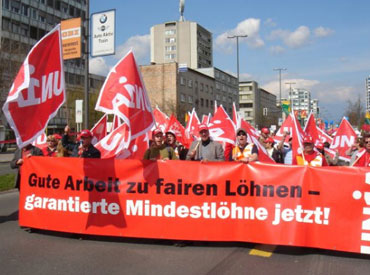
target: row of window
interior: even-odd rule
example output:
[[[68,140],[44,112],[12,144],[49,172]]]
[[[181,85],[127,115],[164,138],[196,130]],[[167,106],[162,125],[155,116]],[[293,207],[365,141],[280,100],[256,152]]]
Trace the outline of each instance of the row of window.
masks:
[[[208,108],[213,106],[213,100],[211,100],[200,98],[200,101],[196,100],[196,105],[200,104],[200,107],[206,107]],[[181,93],[180,96],[180,101],[183,103],[187,102],[191,104],[193,104],[193,96],[186,96],[186,95]]]
[[[60,22],[60,18],[55,18],[50,14],[44,11],[36,9],[19,1],[11,0],[2,0],[3,8],[10,11],[14,13],[20,14],[23,16],[29,16],[33,19],[41,22],[50,24],[52,26]],[[58,0],[54,1],[55,0],[49,0],[47,1],[39,1],[43,4],[46,4],[50,7],[61,12],[69,17],[81,17],[83,21],[85,18],[85,11],[82,10],[66,3],[62,2]]]
[[[230,82],[234,85],[236,84],[237,80],[235,78],[231,78],[230,76],[219,71],[215,70],[215,78],[218,79],[222,79],[220,80],[224,81],[226,80],[229,84]],[[244,88],[248,88],[246,89],[247,91],[249,86],[247,87],[242,87]],[[252,90],[252,87],[250,87],[250,90]]]

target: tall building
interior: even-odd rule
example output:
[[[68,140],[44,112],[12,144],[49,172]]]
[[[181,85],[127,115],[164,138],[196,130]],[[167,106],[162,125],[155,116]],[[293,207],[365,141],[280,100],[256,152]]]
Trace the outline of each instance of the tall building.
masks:
[[[370,74],[369,77],[366,78],[366,100],[367,98],[366,103],[366,111],[370,112]]]
[[[311,111],[316,119],[317,118],[320,116],[319,101],[318,99],[312,99],[311,102]]]
[[[187,21],[171,21],[151,27],[151,63],[153,64],[175,62],[182,64],[184,64],[192,69],[199,68],[213,67],[212,35],[213,34],[195,22]]]
[[[311,95],[310,91],[306,90],[307,89],[294,88],[289,95],[288,99],[291,103],[295,111],[298,111],[300,120],[303,124],[308,118],[308,116],[312,111],[314,115],[316,117],[320,116],[319,107],[319,103],[318,99],[311,99]]]
[[[1,19],[0,45],[1,49],[0,54],[0,106],[1,108],[6,99],[11,84],[27,54],[33,45],[60,22],[65,19],[81,17],[83,23],[85,22],[87,10],[87,5],[86,0],[2,0],[2,5],[0,13]],[[67,99],[82,99],[83,92],[85,69],[85,55],[83,54],[82,58],[67,60],[64,63]],[[49,127],[54,128],[62,129],[73,116],[74,111],[74,103],[70,102],[61,107],[56,117],[49,122]],[[104,79],[94,75],[90,81],[97,87],[103,83]],[[86,41],[84,38],[85,30],[85,26],[82,26],[82,49],[85,49]],[[90,85],[90,92],[98,91],[98,88],[92,88]],[[2,117],[1,124],[6,125],[6,119]]]
[[[252,125],[257,128],[268,127],[272,125],[277,125],[281,113],[279,109],[276,105],[276,96],[261,88],[259,88],[258,83],[254,81],[244,81],[239,83],[239,113],[241,117]]]

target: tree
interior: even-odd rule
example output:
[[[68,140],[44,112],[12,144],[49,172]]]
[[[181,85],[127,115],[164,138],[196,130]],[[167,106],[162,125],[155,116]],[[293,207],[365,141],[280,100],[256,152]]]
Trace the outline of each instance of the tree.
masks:
[[[352,126],[356,127],[360,130],[364,122],[365,116],[365,108],[360,96],[360,94],[357,99],[358,100],[353,101],[349,100],[347,107],[345,111],[345,115]]]

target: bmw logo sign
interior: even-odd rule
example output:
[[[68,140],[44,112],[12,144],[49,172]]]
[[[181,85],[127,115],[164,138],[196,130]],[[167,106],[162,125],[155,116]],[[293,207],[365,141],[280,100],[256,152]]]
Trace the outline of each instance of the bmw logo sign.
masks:
[[[107,18],[106,14],[103,14],[100,18],[99,20],[101,24],[102,24],[106,23],[107,19]]]

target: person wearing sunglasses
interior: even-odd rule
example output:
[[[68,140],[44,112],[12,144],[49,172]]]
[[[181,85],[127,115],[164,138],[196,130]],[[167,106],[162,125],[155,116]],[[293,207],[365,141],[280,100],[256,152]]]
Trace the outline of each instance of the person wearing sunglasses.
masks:
[[[237,144],[232,150],[230,155],[227,159],[234,161],[239,161],[245,163],[253,162],[258,160],[258,149],[256,145],[252,143],[248,143],[247,134],[245,129],[241,128],[239,128],[236,133],[237,137]]]

